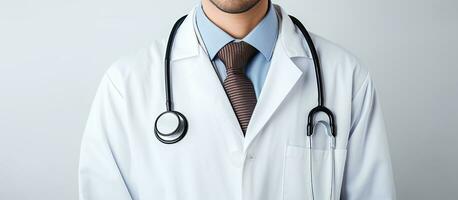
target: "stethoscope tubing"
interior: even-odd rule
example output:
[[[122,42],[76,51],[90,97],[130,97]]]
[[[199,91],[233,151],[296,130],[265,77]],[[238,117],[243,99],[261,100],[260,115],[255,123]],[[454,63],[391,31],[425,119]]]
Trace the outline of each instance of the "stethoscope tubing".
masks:
[[[325,99],[323,89],[323,83],[321,70],[320,63],[317,51],[315,46],[310,35],[306,29],[298,19],[292,16],[289,16],[294,24],[297,26],[306,40],[313,60],[315,71],[316,80],[318,96],[317,100],[319,104],[309,112],[307,126],[307,136],[313,135],[313,124],[314,118],[318,112],[322,112],[326,114],[329,119],[329,123],[331,127],[331,133],[335,138],[337,134],[335,119],[334,113],[325,106],[324,107]],[[168,39],[165,56],[164,62],[165,84],[166,108],[167,111],[173,111],[173,98],[171,93],[170,68],[170,57],[175,36],[178,29],[188,15],[185,15],[178,20],[174,25]],[[212,63],[212,64],[215,69],[214,63]]]
[[[311,52],[315,70],[315,72],[318,94],[318,106],[323,106],[325,98],[323,94],[323,88],[321,71],[319,58],[314,44],[309,33],[303,25],[298,19],[293,16],[289,15],[290,18],[293,22],[299,29],[306,40],[307,43],[309,47],[310,52]]]
[[[166,105],[166,109],[167,111],[171,111],[173,110],[172,103],[171,89],[170,76],[170,58],[174,40],[175,38],[176,33],[178,29],[181,25],[187,16],[188,15],[186,15],[177,20],[177,21],[174,25],[168,38],[166,49],[164,61],[165,65],[164,71],[165,69],[165,85]]]

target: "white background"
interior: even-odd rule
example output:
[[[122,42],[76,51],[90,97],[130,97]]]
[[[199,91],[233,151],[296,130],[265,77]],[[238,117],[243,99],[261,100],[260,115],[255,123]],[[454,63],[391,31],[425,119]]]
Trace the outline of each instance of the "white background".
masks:
[[[186,13],[198,0],[190,1],[170,0],[166,1],[152,0],[16,0],[12,1],[0,0],[0,200],[77,200],[77,170],[80,140],[90,105],[100,78],[109,65],[119,57],[146,46],[154,40],[167,35],[175,19]],[[311,31],[337,43],[353,52],[371,70],[383,108],[388,129],[398,195],[400,200],[447,200],[456,199],[458,195],[458,130],[458,2],[454,0],[285,0],[276,2],[303,21]]]

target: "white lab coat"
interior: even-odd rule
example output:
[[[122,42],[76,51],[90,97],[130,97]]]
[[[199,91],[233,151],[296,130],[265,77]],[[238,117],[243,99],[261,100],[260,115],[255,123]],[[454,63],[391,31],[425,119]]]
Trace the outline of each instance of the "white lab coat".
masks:
[[[155,43],[148,48],[133,55],[127,56],[114,63],[108,70],[102,79],[92,106],[82,142],[79,174],[80,200],[300,200],[311,199],[308,165],[310,152],[313,157],[314,176],[316,180],[314,188],[315,200],[329,199],[329,151],[325,149],[309,149],[306,137],[306,118],[309,112],[317,103],[317,91],[312,59],[305,40],[283,9],[276,5],[275,7],[281,18],[279,38],[276,45],[267,77],[246,133],[244,137],[226,94],[207,56],[198,43],[193,27],[194,8],[177,33],[171,59],[172,88],[175,108],[188,118],[189,128],[186,137],[176,144],[166,145],[156,139],[153,131],[155,118],[165,110],[164,74],[163,59],[166,45],[164,40]],[[326,105],[335,113],[337,126],[337,141],[335,155],[335,184],[334,199],[363,200],[395,200],[395,193],[389,152],[382,114],[373,83],[366,68],[362,67],[354,56],[321,37],[312,34],[322,65]]]

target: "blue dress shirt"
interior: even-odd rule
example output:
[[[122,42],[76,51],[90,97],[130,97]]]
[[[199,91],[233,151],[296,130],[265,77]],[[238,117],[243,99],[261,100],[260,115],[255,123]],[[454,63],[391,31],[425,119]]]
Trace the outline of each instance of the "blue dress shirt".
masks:
[[[271,59],[278,35],[278,18],[274,8],[271,3],[267,13],[264,17],[250,33],[241,40],[248,43],[257,49],[258,52],[246,67],[244,71],[253,84],[257,99],[259,96],[270,66]],[[216,55],[221,48],[233,41],[241,41],[234,38],[210,21],[204,12],[201,5],[196,8],[196,18],[195,22],[204,44],[211,59],[215,64],[221,79],[223,80],[227,77],[225,65]]]

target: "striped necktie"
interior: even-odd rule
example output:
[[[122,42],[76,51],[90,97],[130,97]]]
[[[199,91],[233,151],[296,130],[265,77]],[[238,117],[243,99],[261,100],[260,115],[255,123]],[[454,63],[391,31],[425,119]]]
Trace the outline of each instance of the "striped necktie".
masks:
[[[217,55],[220,60],[225,64],[227,75],[223,83],[226,92],[240,124],[244,135],[245,135],[249,122],[257,101],[255,92],[252,83],[245,73],[245,68],[253,56],[256,55],[257,51],[252,45],[242,41],[240,42],[232,42],[227,44],[222,48],[220,50]]]

